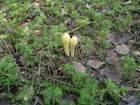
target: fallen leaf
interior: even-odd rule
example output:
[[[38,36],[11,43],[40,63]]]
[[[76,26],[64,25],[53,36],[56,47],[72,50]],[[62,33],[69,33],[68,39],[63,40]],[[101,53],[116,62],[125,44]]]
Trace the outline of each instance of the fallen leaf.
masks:
[[[121,74],[119,70],[115,69],[111,69],[111,68],[106,67],[100,70],[100,75],[101,77],[105,77],[111,79],[113,81],[118,83],[119,81],[120,83],[121,78]]]
[[[127,33],[123,33],[123,35],[121,35],[119,42],[119,44],[124,44],[128,42],[131,38],[131,35]]]
[[[108,40],[115,45],[118,45],[121,38],[120,36],[115,33],[113,33],[108,36]]]
[[[136,57],[140,57],[140,51],[132,51],[132,54]]]
[[[111,65],[116,65],[118,63],[119,59],[118,57],[106,57],[105,59],[106,63],[110,64]]]
[[[101,66],[105,64],[105,63],[99,60],[89,60],[87,63],[87,65],[95,69],[99,69]]]
[[[117,54],[113,48],[112,50],[108,50],[107,55],[109,57],[113,56],[117,56]]]
[[[75,65],[75,69],[79,71],[80,72],[85,73],[86,71],[86,67],[81,64],[82,63],[77,62],[73,65]]]
[[[136,50],[137,51],[132,51],[132,55],[136,58],[137,62],[140,62],[140,51]]]
[[[125,55],[129,53],[130,51],[129,47],[126,45],[123,44],[121,45],[116,46],[116,50],[118,54],[120,54]]]
[[[116,46],[120,44],[124,44],[131,39],[131,36],[127,33],[112,33],[108,36],[108,40]]]
[[[105,59],[106,62],[111,65],[116,65],[118,63],[119,59],[118,54],[113,50],[109,50],[107,53],[107,57]]]

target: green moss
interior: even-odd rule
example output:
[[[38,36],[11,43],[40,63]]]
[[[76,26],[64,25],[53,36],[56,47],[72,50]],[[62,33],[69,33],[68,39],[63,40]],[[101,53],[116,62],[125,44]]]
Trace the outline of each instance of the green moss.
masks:
[[[13,85],[17,83],[19,79],[17,72],[17,68],[14,58],[9,55],[8,55],[4,57],[0,60],[0,85],[3,86],[8,86]]]
[[[124,58],[123,56],[122,67],[124,76],[126,79],[130,79],[135,76],[133,75],[135,74],[137,65],[134,58],[130,56],[125,56]]]

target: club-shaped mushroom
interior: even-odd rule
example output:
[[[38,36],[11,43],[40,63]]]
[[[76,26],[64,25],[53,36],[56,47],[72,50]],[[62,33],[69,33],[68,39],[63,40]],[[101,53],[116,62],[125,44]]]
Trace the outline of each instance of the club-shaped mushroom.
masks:
[[[75,50],[76,46],[78,43],[78,38],[75,36],[73,36],[70,40],[70,51],[71,57],[74,57]]]
[[[62,36],[62,41],[64,48],[65,53],[67,56],[71,55],[69,53],[69,49],[70,45],[69,47],[70,41],[70,35],[68,33],[64,33]]]

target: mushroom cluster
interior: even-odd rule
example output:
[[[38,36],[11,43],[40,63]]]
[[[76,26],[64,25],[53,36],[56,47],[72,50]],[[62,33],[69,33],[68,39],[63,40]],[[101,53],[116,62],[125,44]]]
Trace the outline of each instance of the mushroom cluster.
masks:
[[[78,38],[75,36],[74,35],[71,39],[70,36],[68,33],[64,33],[62,36],[62,40],[64,48],[65,54],[68,56],[74,57],[75,49],[78,43]]]

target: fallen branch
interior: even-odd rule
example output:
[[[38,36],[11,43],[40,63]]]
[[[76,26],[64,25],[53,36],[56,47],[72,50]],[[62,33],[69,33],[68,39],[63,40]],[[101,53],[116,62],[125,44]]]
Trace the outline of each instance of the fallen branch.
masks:
[[[140,88],[127,87],[128,92],[140,92]]]

